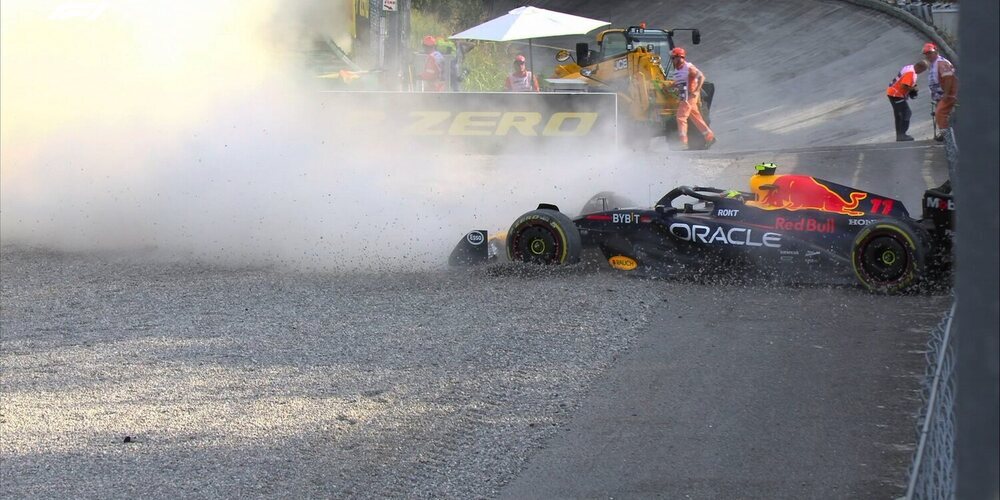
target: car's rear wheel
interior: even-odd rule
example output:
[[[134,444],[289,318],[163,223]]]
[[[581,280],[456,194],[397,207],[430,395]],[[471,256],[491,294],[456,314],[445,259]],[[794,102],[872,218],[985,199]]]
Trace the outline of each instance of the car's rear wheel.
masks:
[[[855,273],[861,284],[873,292],[889,294],[901,292],[915,285],[924,273],[924,239],[908,227],[888,222],[884,222],[867,227],[856,237],[852,251],[852,262]]]
[[[521,215],[511,226],[507,236],[507,247],[508,257],[512,261],[551,265],[570,264],[579,262],[582,243],[579,232],[572,220],[558,211],[549,209],[539,209]]]

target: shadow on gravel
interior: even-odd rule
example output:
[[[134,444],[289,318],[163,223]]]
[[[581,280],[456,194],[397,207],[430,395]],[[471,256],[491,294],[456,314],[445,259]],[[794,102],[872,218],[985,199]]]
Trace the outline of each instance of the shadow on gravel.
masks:
[[[705,286],[732,287],[743,287],[755,293],[777,290],[798,289],[802,290],[832,288],[866,294],[871,294],[850,277],[838,277],[829,272],[776,273],[751,266],[730,269],[724,266],[679,267],[668,270],[620,272],[610,268],[602,261],[595,259],[588,259],[576,264],[557,266],[551,266],[517,262],[500,262],[476,268],[470,272],[470,276],[483,276],[489,278],[515,278],[533,280],[558,279],[573,276],[600,275],[613,279],[633,279]],[[943,295],[951,293],[952,279],[948,276],[925,281],[899,295]]]

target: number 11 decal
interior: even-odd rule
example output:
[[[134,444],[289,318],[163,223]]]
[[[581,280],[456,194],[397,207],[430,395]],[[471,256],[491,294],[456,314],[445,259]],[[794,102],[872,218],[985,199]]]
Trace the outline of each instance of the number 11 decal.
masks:
[[[871,213],[877,214],[881,212],[881,214],[889,214],[891,211],[895,200],[889,199],[884,199],[872,198],[871,200],[872,206]]]

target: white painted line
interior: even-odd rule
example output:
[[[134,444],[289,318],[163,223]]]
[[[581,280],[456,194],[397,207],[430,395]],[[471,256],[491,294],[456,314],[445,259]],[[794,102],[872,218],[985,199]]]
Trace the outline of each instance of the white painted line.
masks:
[[[933,164],[933,159],[932,150],[928,149],[925,153],[921,172],[922,176],[925,181],[927,189],[936,186],[936,183],[931,175],[931,167]]]
[[[852,186],[855,186],[859,185],[860,175],[863,169],[864,163],[865,155],[864,151],[860,151],[858,157],[854,173],[852,177]]]

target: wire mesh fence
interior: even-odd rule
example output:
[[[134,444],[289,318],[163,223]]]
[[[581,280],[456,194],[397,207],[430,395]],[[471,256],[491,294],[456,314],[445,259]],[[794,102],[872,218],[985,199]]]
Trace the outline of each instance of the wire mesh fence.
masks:
[[[928,342],[927,365],[923,394],[924,407],[918,420],[918,444],[910,470],[906,499],[955,499],[955,455],[954,450],[956,431],[955,407],[956,399],[956,379],[955,375],[956,361],[955,332],[952,326],[955,308],[954,304],[941,322],[932,332]]]

